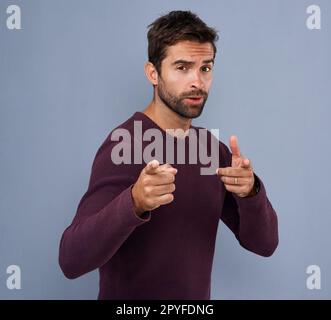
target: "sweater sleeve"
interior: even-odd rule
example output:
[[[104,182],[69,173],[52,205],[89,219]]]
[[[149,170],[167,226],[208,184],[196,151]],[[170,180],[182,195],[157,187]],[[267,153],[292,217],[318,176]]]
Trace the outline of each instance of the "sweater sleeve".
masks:
[[[267,196],[265,187],[260,177],[258,177],[254,172],[255,178],[260,182],[260,189],[258,193],[251,197],[246,197],[242,198],[233,193],[226,191],[223,207],[221,215],[221,220],[229,227],[236,237],[241,245],[246,249],[259,255],[267,257],[272,255],[278,246],[278,225],[277,216]],[[226,161],[225,166],[231,166],[231,154],[228,148],[223,143],[223,154]]]
[[[112,257],[134,230],[134,229],[150,220],[151,216],[151,212],[145,212],[140,218],[134,211],[131,190],[134,181],[131,179],[136,176],[132,171],[132,167],[121,165],[116,165],[111,161],[110,152],[111,144],[106,142],[100,147],[93,163],[89,186],[87,191],[82,198],[80,202],[75,216],[71,224],[64,232],[60,241],[59,258],[59,263],[64,275],[68,278],[73,279],[102,266]],[[139,170],[136,174],[138,179]]]

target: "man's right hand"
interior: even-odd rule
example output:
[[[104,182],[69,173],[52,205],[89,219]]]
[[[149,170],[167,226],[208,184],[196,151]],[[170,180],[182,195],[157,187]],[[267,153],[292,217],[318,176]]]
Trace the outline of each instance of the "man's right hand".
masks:
[[[141,172],[138,179],[132,189],[132,195],[136,214],[140,216],[145,212],[155,209],[162,205],[168,204],[172,202],[174,198],[173,193],[175,190],[175,186],[174,182],[177,169],[168,164],[160,165],[157,160],[151,160]]]

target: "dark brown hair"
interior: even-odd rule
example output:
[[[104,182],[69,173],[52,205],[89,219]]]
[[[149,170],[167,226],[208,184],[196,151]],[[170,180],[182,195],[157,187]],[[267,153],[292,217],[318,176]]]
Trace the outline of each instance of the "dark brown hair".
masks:
[[[214,29],[209,27],[195,14],[190,11],[172,11],[167,14],[160,17],[148,26],[150,28],[147,35],[148,41],[148,59],[155,67],[158,73],[161,74],[161,63],[166,55],[166,50],[168,46],[175,45],[178,41],[189,40],[196,41],[202,43],[210,42],[213,46],[214,50],[214,58],[215,58],[217,49],[216,48],[215,43],[218,39],[217,31]]]

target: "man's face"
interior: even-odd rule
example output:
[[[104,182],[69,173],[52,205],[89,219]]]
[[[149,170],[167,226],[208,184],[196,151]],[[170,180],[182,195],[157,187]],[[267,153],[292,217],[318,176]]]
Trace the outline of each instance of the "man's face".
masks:
[[[164,104],[182,117],[189,118],[197,118],[202,112],[207,99],[210,86],[212,82],[212,72],[214,56],[214,50],[211,43],[202,43],[190,41],[181,41],[174,45],[167,48],[166,57],[161,64],[161,74],[158,79],[158,83],[156,87],[157,93]]]

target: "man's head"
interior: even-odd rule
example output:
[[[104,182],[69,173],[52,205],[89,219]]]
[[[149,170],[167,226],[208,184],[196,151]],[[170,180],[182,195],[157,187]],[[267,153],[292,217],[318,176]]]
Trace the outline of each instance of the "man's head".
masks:
[[[154,99],[156,94],[160,100],[168,107],[181,116],[187,118],[197,118],[201,113],[205,104],[212,81],[212,70],[216,53],[216,48],[215,43],[218,39],[217,32],[213,29],[209,27],[196,15],[189,11],[172,11],[166,15],[162,16],[149,25],[148,38],[148,53],[149,61],[145,66],[145,71],[148,78],[154,87]]]

